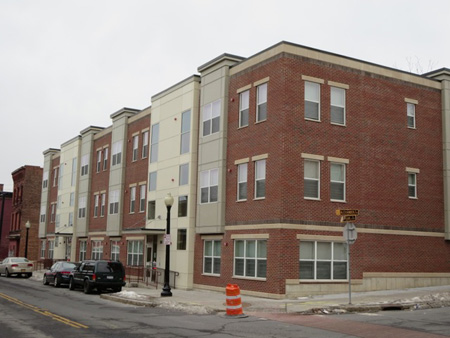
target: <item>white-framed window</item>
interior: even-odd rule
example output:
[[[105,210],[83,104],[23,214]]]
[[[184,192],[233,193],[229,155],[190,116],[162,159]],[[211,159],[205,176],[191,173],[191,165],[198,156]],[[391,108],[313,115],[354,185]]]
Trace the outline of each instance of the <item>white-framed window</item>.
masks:
[[[41,223],[45,223],[46,217],[46,206],[44,205],[41,206],[40,215],[40,221]]]
[[[87,197],[85,196],[81,197],[79,197],[78,206],[78,218],[84,218],[86,217],[86,213]]]
[[[143,241],[135,240],[131,240],[133,241],[128,241],[127,248],[127,265],[130,266],[139,266],[143,265]]]
[[[112,146],[112,166],[118,165],[121,163],[122,153],[122,144],[123,144],[122,140],[115,142]]]
[[[299,264],[299,279],[304,280],[347,280],[347,259],[346,244],[339,242],[300,241],[300,249],[299,253],[300,257]]]
[[[417,175],[418,174],[409,172],[408,175],[408,197],[411,198],[417,198]]]
[[[346,165],[342,163],[331,163],[330,168],[330,196],[332,201],[345,201],[346,197]]]
[[[220,275],[221,267],[221,240],[205,240],[204,243],[203,266],[203,273],[205,274]]]
[[[152,201],[148,201],[148,211],[147,209],[148,215],[148,220],[154,220],[156,217],[156,201],[154,200],[150,200]]]
[[[89,154],[86,154],[82,156],[81,161],[81,176],[83,176],[88,175],[89,163]]]
[[[86,260],[87,242],[86,240],[83,240],[79,242],[79,260],[80,262],[84,260]]]
[[[190,138],[191,116],[191,111],[189,110],[182,113],[181,124],[181,133],[180,150],[180,154],[184,154],[189,152],[190,150]]]
[[[254,278],[266,278],[267,264],[267,240],[235,240],[234,247],[234,275],[238,276]]]
[[[72,160],[71,183],[71,185],[73,188],[76,184],[77,172],[77,157],[74,157]]]
[[[416,129],[415,112],[415,104],[407,102],[407,124],[408,128]]]
[[[51,205],[51,218],[50,222],[53,223],[55,222],[56,210],[56,205],[57,204],[53,203]]]
[[[49,259],[53,259],[54,255],[54,251],[55,241],[53,240],[49,240],[48,243],[48,257]]]
[[[40,258],[45,258],[46,248],[46,240],[41,240],[40,251]]]
[[[312,82],[305,81],[305,119],[315,120],[316,121],[320,121],[320,84]]]
[[[94,260],[101,260],[103,257],[103,245],[101,240],[95,240],[91,242],[91,259]]]
[[[58,167],[53,169],[54,173],[53,174],[53,187],[56,187],[58,185],[59,179],[58,174],[59,172],[59,168]]]
[[[210,170],[205,170],[200,173],[200,181],[201,199],[201,203],[212,203],[218,201],[218,169],[212,169]]]
[[[100,216],[103,217],[105,216],[106,200],[106,193],[102,193],[101,196],[101,201]]]
[[[136,187],[134,186],[132,187],[130,187],[130,213],[134,213],[135,211],[136,193]]]
[[[240,98],[239,109],[239,127],[243,127],[248,126],[249,120],[249,90],[245,90],[247,91],[242,92],[239,94]]]
[[[109,198],[109,213],[110,215],[119,213],[119,190],[112,190],[114,191],[110,191]]]
[[[76,193],[72,192],[70,194],[69,202],[69,206],[74,206],[75,200],[75,194]]]
[[[220,128],[220,121],[221,103],[221,99],[215,101],[208,104],[204,105],[203,110],[203,136],[207,136],[219,132]]]
[[[178,217],[186,217],[188,213],[188,196],[184,195],[183,196],[179,196],[178,201]]]
[[[156,191],[157,187],[157,172],[155,171],[149,173],[149,191]]]
[[[102,151],[100,150],[98,150],[97,153],[96,171],[98,174],[101,170],[102,158]]]
[[[142,158],[147,158],[148,156],[148,149],[149,135],[149,131],[146,131],[142,133]]]
[[[237,195],[237,200],[240,201],[247,200],[247,187],[248,167],[248,163],[242,163],[238,165],[238,174]]]
[[[103,168],[104,172],[106,169],[107,171],[108,159],[109,148],[104,148],[103,153]]]
[[[159,123],[155,124],[151,127],[151,139],[150,158],[150,163],[154,163],[158,161],[158,154],[159,134]]]
[[[46,170],[43,174],[43,180],[42,187],[43,189],[47,189],[48,188],[48,184],[49,172],[47,171]]]
[[[256,122],[258,122],[263,121],[267,119],[267,83],[265,83],[258,86],[257,87],[257,101],[256,118]]]
[[[99,196],[100,195],[96,194],[94,196],[94,216],[95,218],[98,217],[99,211]]]
[[[111,241],[111,260],[115,261],[119,261],[120,259],[120,246],[119,241]]]
[[[61,190],[63,188],[62,179],[64,176],[64,164],[61,164],[58,169],[58,180],[57,184],[58,186],[58,190]]]
[[[331,97],[331,114],[330,118],[332,123],[342,125],[346,125],[346,90],[342,88],[331,87],[330,91]]]
[[[71,227],[73,226],[74,222],[74,214],[73,212],[69,212],[68,222],[68,226]]]
[[[139,200],[139,212],[145,212],[146,196],[146,186],[147,185],[143,184],[139,186],[140,191]]]
[[[134,137],[133,135],[133,141],[132,157],[132,161],[137,161],[138,157],[138,151],[139,139],[139,135],[135,135]]]
[[[187,163],[179,166],[179,185],[187,185],[189,181],[189,164]]]
[[[320,161],[310,160],[304,160],[304,198],[311,199],[320,199]]]
[[[266,160],[264,159],[262,160],[255,161],[255,199],[260,199],[265,198],[266,184]]]

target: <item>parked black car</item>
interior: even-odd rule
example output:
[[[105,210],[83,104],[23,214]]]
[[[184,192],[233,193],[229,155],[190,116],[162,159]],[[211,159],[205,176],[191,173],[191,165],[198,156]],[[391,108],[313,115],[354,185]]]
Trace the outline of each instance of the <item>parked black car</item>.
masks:
[[[79,266],[79,263],[76,263],[64,261],[60,261],[53,264],[49,270],[44,273],[43,280],[43,285],[53,284],[56,288],[63,284],[69,284],[70,273]]]
[[[86,294],[90,293],[95,289],[100,292],[109,289],[115,292],[120,292],[125,284],[125,270],[122,263],[118,261],[113,261],[99,260],[97,261],[89,260],[81,262],[80,266],[71,272],[69,279],[69,289],[73,290],[78,286],[83,287],[83,289]]]

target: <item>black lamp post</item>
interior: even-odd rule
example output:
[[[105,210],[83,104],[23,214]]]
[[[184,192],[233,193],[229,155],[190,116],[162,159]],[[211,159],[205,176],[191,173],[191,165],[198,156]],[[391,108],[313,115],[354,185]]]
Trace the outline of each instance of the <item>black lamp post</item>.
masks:
[[[25,225],[26,229],[26,233],[25,248],[25,255],[24,253],[25,258],[27,258],[28,250],[28,238],[29,230],[31,226],[30,222],[28,220]]]
[[[165,261],[164,282],[164,286],[161,293],[161,297],[171,297],[172,295],[171,289],[169,283],[170,261],[170,246],[171,242],[170,233],[170,211],[174,201],[172,196],[169,192],[164,200],[165,204],[167,208],[167,221],[165,241],[166,249]]]

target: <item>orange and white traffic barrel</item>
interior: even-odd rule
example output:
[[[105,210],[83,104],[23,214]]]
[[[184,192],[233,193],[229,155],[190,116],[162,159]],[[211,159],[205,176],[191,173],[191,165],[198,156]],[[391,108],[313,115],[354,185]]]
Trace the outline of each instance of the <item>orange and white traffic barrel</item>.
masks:
[[[229,316],[239,316],[243,315],[242,305],[241,301],[240,290],[239,286],[235,284],[227,284],[226,291],[226,314]]]

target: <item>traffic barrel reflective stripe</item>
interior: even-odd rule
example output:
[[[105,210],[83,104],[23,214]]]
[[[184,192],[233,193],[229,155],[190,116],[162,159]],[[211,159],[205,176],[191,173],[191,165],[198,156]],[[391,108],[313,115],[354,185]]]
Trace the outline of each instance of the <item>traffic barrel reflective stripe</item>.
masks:
[[[240,294],[240,290],[238,285],[234,284],[227,284],[226,291],[226,301],[227,307],[226,311],[227,315],[232,316],[242,315],[243,313]]]

